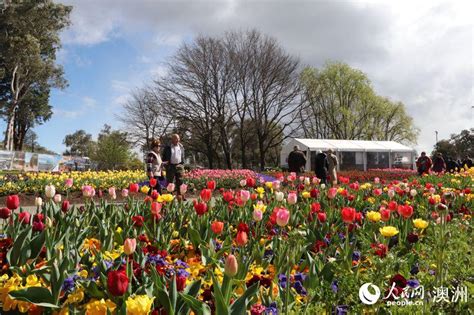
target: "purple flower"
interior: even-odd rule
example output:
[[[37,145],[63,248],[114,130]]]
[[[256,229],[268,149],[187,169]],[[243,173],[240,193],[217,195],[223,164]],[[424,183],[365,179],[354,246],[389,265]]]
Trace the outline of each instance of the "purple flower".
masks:
[[[335,314],[338,315],[344,315],[348,314],[348,306],[346,305],[339,305],[337,306],[336,306],[335,310]]]
[[[300,281],[296,281],[293,285],[293,286],[297,292],[298,294],[302,295],[306,295],[307,293],[307,292]]]
[[[412,266],[410,272],[412,275],[416,275],[419,271],[419,266],[420,265],[416,264]]]
[[[175,262],[175,265],[183,268],[189,268],[189,265],[185,262],[179,259]]]
[[[418,280],[414,279],[411,279],[407,281],[407,285],[413,288],[415,288],[419,286],[420,284]]]
[[[331,288],[334,293],[337,293],[338,291],[338,282],[339,281],[335,280],[331,283]]]
[[[359,261],[360,259],[361,253],[358,251],[354,251],[352,255],[352,260],[355,261]]]
[[[304,282],[305,278],[306,280],[306,275],[305,275],[302,273],[298,273],[300,272],[296,273],[294,277],[295,281],[300,281],[301,283]]]
[[[267,308],[266,306],[265,313],[267,315],[277,315],[279,314],[276,302],[272,302]]]
[[[285,274],[281,274],[277,277],[279,278],[279,283],[282,288],[286,288],[287,282],[287,278]]]
[[[187,277],[185,278],[189,277],[190,273],[184,269],[179,269],[177,270],[176,271],[176,275],[179,277]]]
[[[71,293],[73,290],[74,292],[75,284],[74,277],[69,277],[65,279],[62,286],[62,290],[66,292]]]

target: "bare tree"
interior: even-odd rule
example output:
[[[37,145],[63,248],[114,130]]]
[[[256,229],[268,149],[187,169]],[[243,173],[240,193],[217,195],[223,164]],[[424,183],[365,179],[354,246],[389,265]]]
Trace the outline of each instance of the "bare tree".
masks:
[[[157,90],[164,98],[169,109],[181,128],[187,126],[186,132],[190,132],[196,141],[204,147],[199,151],[204,151],[208,159],[208,167],[214,167],[215,147],[219,143],[224,153],[227,168],[232,168],[231,143],[231,138],[228,132],[228,126],[232,121],[234,114],[229,105],[228,99],[230,89],[234,79],[233,70],[228,56],[228,52],[221,39],[200,36],[192,44],[183,44],[176,54],[169,63],[169,69],[166,80],[155,81]]]
[[[173,122],[172,118],[164,108],[159,96],[155,90],[146,87],[132,91],[131,97],[127,102],[123,104],[123,110],[121,114],[116,117],[123,123],[125,129],[132,144],[136,146],[140,146],[143,150],[148,150],[153,139],[158,138],[162,138],[170,129]]]

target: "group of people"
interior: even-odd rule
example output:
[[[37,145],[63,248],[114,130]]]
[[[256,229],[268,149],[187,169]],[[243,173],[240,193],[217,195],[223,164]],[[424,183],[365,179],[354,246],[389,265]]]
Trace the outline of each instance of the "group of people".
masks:
[[[160,181],[166,177],[167,183],[174,183],[176,192],[178,196],[182,197],[180,191],[180,187],[182,183],[182,176],[184,172],[184,148],[180,141],[180,136],[174,133],[171,137],[171,144],[163,147],[161,144],[160,140],[156,139],[152,141],[151,148],[146,157],[146,168],[148,179],[156,179],[156,185],[154,188],[161,194],[161,188]],[[163,176],[163,171],[165,171],[165,176]]]
[[[432,171],[437,173],[448,172],[453,172],[461,168],[465,167],[469,168],[473,167],[473,162],[471,158],[467,156],[465,158],[463,161],[456,161],[450,157],[446,157],[446,161],[441,153],[437,153],[432,159],[426,155],[426,152],[422,152],[420,156],[416,162],[417,170],[419,175],[428,174]]]
[[[328,177],[329,177],[331,185],[337,185],[337,169],[338,161],[337,157],[332,149],[328,149],[326,153],[321,150],[319,150],[315,158],[315,171],[316,177],[318,177],[323,184],[327,184]],[[304,152],[300,150],[299,146],[294,146],[293,151],[289,154],[287,159],[289,171],[291,172],[300,173],[304,172],[307,160],[306,156]]]

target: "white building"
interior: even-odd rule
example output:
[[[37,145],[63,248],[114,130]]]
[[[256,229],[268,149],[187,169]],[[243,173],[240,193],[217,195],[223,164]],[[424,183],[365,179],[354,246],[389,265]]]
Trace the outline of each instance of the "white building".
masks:
[[[283,169],[288,167],[287,160],[288,155],[293,149],[295,145],[299,146],[300,150],[306,153],[307,161],[305,169],[314,171],[314,163],[316,154],[319,150],[326,151],[331,148],[337,156],[339,161],[338,170],[351,170],[356,169],[361,170],[387,168],[403,168],[414,169],[415,165],[416,151],[412,148],[393,141],[374,141],[352,140],[311,139],[293,138],[287,144],[283,146],[280,157],[280,165]]]

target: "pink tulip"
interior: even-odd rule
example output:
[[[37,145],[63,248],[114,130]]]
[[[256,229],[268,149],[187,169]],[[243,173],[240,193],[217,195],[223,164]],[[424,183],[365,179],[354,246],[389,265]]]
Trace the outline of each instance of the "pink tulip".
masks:
[[[69,178],[65,180],[65,187],[67,188],[71,188],[73,185],[73,179],[71,178]]]
[[[171,193],[174,192],[175,188],[175,184],[173,183],[169,183],[167,187],[167,191]]]
[[[331,187],[330,189],[329,187],[328,193],[327,195],[329,199],[334,199],[336,197],[337,193],[337,188]]]
[[[280,188],[280,184],[282,183],[278,180],[274,180],[276,181],[273,181],[272,186],[274,190],[279,190]]]
[[[382,189],[378,188],[379,189],[374,189],[373,193],[374,193],[375,196],[379,196],[382,195],[383,192]]]
[[[283,227],[287,225],[289,221],[290,216],[290,212],[286,209],[285,208],[281,208],[277,211],[276,218],[276,223],[281,227]]]
[[[180,194],[184,195],[187,191],[188,186],[185,184],[181,184],[180,187]]]
[[[374,183],[377,184],[381,183],[380,182],[380,178],[376,177],[374,179]]]
[[[110,187],[108,190],[108,192],[112,199],[116,199],[116,191],[115,187]]]
[[[291,193],[288,193],[288,203],[291,205],[296,204],[297,200],[297,194],[293,192],[289,192]]]
[[[61,199],[61,195],[60,194],[56,194],[53,199],[55,203],[60,203],[62,198]]]
[[[122,197],[126,198],[126,196],[127,198],[129,194],[129,190],[127,189],[122,189],[121,193]]]
[[[126,255],[130,255],[134,253],[135,252],[137,243],[135,238],[131,239],[129,238],[127,238],[124,243],[124,252]]]
[[[246,179],[242,179],[241,181],[240,179],[240,185],[241,187],[245,187],[247,182]]]
[[[233,277],[237,274],[238,270],[238,263],[236,258],[234,255],[230,254],[231,255],[228,255],[225,261],[224,272],[228,277]]]
[[[89,198],[94,196],[95,194],[95,190],[93,188],[93,187],[89,185],[85,185],[83,186],[82,187],[82,192],[84,197]],[[93,189],[94,191],[94,192],[93,193]]]
[[[240,193],[241,200],[245,203],[246,202],[250,199],[250,192],[247,190],[241,190]]]
[[[263,214],[261,210],[257,209],[256,208],[253,212],[253,219],[258,222],[262,220],[263,216]]]

